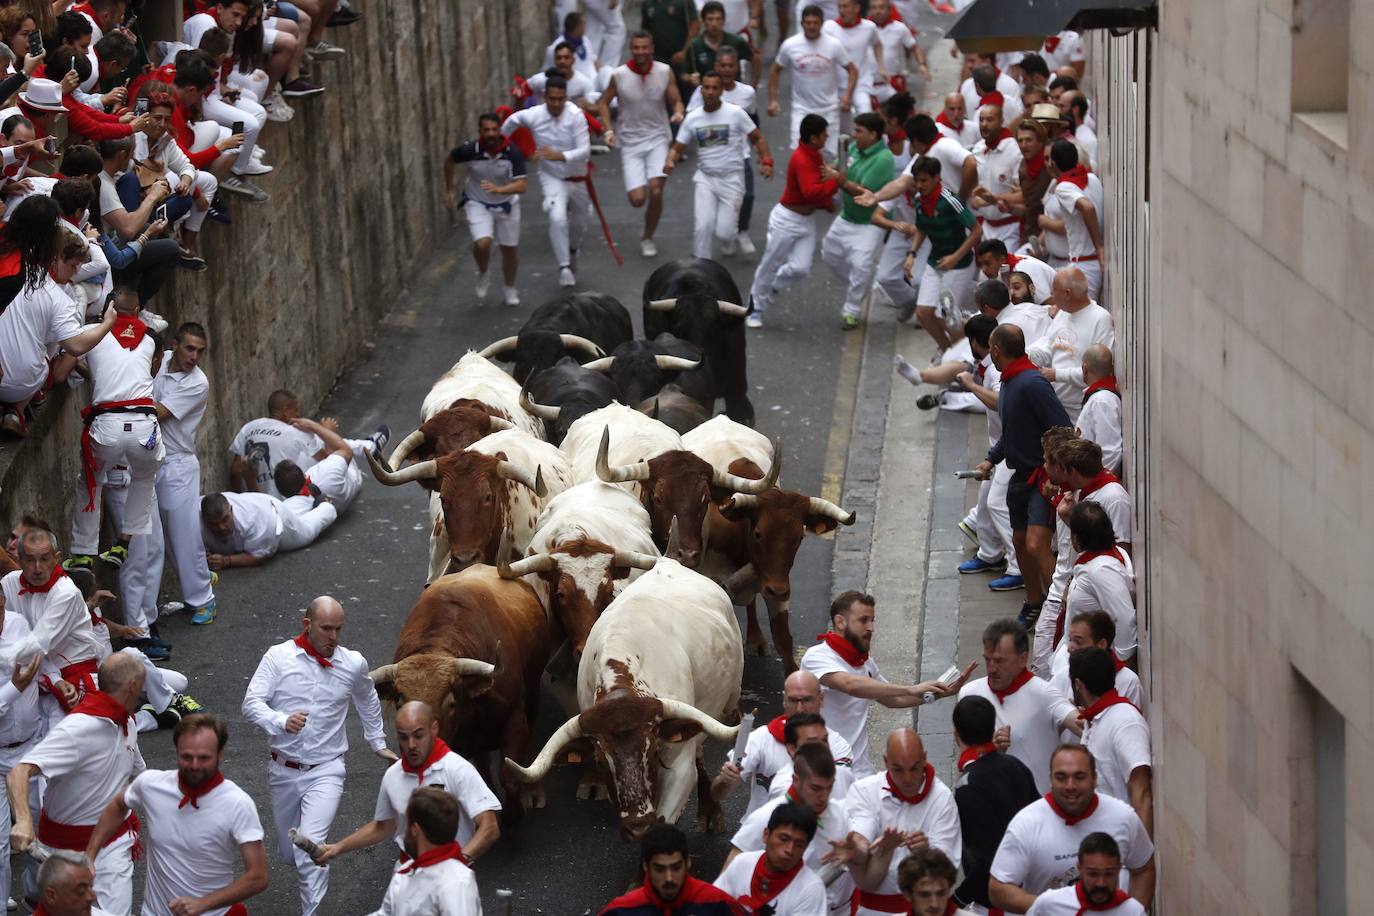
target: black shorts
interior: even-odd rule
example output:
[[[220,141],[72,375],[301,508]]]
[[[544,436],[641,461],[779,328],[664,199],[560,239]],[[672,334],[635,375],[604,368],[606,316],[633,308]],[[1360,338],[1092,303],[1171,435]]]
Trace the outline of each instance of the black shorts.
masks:
[[[1032,471],[1015,470],[1008,486],[1007,499],[1011,528],[1015,531],[1023,531],[1030,525],[1050,528],[1054,527],[1054,509],[1038,488],[1028,485]]]

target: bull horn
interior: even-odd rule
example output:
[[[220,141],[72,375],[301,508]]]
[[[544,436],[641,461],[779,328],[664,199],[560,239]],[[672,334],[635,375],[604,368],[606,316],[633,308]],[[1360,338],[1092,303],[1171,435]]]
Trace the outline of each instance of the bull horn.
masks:
[[[721,314],[737,317],[743,317],[747,315],[749,311],[748,307],[738,304],[722,300],[717,300],[717,305]]]
[[[398,666],[394,663],[384,665],[370,672],[370,677],[374,684],[378,686],[394,682]]]
[[[773,445],[772,461],[763,479],[751,479],[732,474],[726,471],[716,470],[713,474],[713,482],[716,486],[747,495],[759,495],[775,486],[780,474],[782,455],[781,444],[775,441]]]
[[[589,361],[581,365],[583,369],[600,372],[609,372],[614,364],[615,358],[612,356],[608,356]]]
[[[648,304],[649,309],[655,311],[671,311],[675,309],[676,305],[676,298],[669,298],[667,299],[650,300]]]
[[[425,437],[423,432],[417,429],[400,441],[393,452],[388,462],[390,468],[395,469],[401,467],[400,463],[406,459],[414,449],[424,441]]]
[[[722,585],[726,592],[733,597],[745,588],[755,582],[757,575],[753,564],[749,563],[732,573]]]
[[[619,567],[625,567],[643,570],[652,570],[655,566],[659,557],[630,550],[615,550],[613,564]]]
[[[700,366],[700,360],[692,360],[679,357],[664,355],[655,355],[656,366],[661,370],[668,371],[685,371],[694,369]]]
[[[689,704],[674,699],[660,699],[665,719],[672,718],[689,720],[698,723],[709,737],[721,742],[733,742],[738,734],[739,726],[727,726]]]
[[[597,454],[595,467],[598,478],[604,482],[615,483],[648,479],[650,472],[648,464],[642,461],[629,465],[618,465],[612,468],[608,463],[608,457],[610,433],[608,426],[603,428],[603,434]]]
[[[573,716],[562,725],[548,740],[534,761],[527,767],[523,767],[509,758],[504,758],[504,766],[521,781],[528,783],[538,782],[546,776],[559,752],[569,743],[583,736],[579,716]]]
[[[383,466],[377,457],[368,451],[367,459],[374,476],[379,482],[389,486],[399,486],[412,482],[424,479],[431,479],[437,477],[437,461],[431,460],[417,463],[398,471],[393,471]]]
[[[536,466],[536,471],[532,474],[526,469],[509,461],[499,460],[497,466],[497,472],[500,477],[520,483],[533,491],[541,498],[547,495],[547,487],[542,476],[542,466]]]
[[[533,401],[528,395],[527,387],[522,387],[519,400],[520,405],[525,411],[542,420],[553,422],[557,421],[562,408],[543,405]]]
[[[518,560],[513,563],[507,563],[503,558],[497,563],[498,573],[503,579],[519,579],[528,574],[547,572],[556,568],[557,564],[553,557],[545,553],[541,553]]]
[[[845,525],[852,525],[856,518],[856,512],[847,511],[829,500],[817,497],[809,497],[809,509],[813,513],[834,519]]]
[[[514,349],[518,346],[518,336],[510,336],[498,340],[490,344],[477,354],[488,359]]]
[[[663,554],[666,557],[676,559],[680,551],[680,546],[679,523],[677,515],[673,515],[670,524],[666,547]]]
[[[597,344],[587,338],[571,334],[560,334],[559,338],[565,349],[579,349],[587,352],[594,358],[603,358],[607,355]]]
[[[489,414],[489,432],[493,432],[514,429],[515,427],[511,421],[505,418]]]
[[[757,508],[761,502],[760,497],[756,495],[743,493],[734,493],[730,500],[732,508],[745,509]]]
[[[490,663],[476,659],[461,657],[451,659],[450,668],[451,679],[466,676],[474,676],[491,677],[495,671],[495,666]]]

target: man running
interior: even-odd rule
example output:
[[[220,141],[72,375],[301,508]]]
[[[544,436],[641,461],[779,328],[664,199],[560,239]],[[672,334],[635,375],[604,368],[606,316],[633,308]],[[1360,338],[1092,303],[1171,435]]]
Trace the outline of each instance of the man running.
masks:
[[[802,32],[782,41],[770,71],[768,85],[768,115],[775,116],[781,111],[778,96],[779,81],[783,70],[790,70],[792,83],[791,124],[788,143],[796,145],[801,141],[801,122],[809,114],[819,114],[828,125],[840,125],[840,111],[849,109],[858,80],[858,70],[849,60],[844,45],[822,31],[824,19],[821,8],[813,3],[803,8],[801,20]],[[830,137],[824,149],[833,156],[838,150],[838,133]],[[847,74],[846,87],[840,91],[838,75],[842,71]]]
[[[500,247],[504,285],[504,300],[507,305],[519,305],[519,295],[516,287],[520,218],[520,195],[527,189],[526,164],[523,155],[501,135],[501,120],[494,112],[479,116],[479,136],[477,140],[468,140],[452,150],[445,162],[445,206],[452,211],[460,203],[469,227],[478,275],[474,293],[477,300],[485,300],[490,284],[488,274],[493,238]],[[455,200],[455,170],[458,163],[470,164],[460,200]]]
[[[875,267],[875,255],[883,240],[883,229],[905,224],[889,223],[876,206],[860,206],[855,201],[854,194],[880,189],[893,179],[894,157],[884,141],[884,122],[882,116],[874,112],[865,112],[854,117],[852,149],[844,173],[836,175],[844,194],[840,216],[833,222],[822,243],[822,260],[841,279],[847,282],[846,296],[841,313],[842,328],[852,330],[858,327],[863,301],[870,287]]]

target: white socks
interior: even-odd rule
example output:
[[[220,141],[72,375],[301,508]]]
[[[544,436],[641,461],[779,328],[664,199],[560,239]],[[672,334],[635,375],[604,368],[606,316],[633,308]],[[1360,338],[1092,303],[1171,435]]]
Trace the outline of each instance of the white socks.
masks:
[[[922,384],[921,370],[912,365],[900,355],[894,356],[894,363],[897,373],[909,382],[914,385]]]

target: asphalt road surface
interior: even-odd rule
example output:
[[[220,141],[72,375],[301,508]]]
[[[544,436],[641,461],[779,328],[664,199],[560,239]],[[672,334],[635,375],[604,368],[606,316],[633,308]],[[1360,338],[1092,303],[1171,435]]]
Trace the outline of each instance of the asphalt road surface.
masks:
[[[261,655],[270,645],[298,634],[303,607],[316,595],[332,594],[348,611],[343,644],[364,653],[373,667],[391,661],[397,633],[423,585],[427,558],[426,497],[418,485],[388,489],[369,478],[355,506],[310,549],[278,556],[262,568],[228,571],[218,587],[219,618],[211,628],[192,628],[183,615],[164,619],[160,630],[176,645],[169,665],[188,674],[193,695],[230,724],[225,773],[256,798],[271,850],[276,846],[266,779],[267,740],[239,714],[243,693]],[[406,287],[375,334],[371,356],[346,371],[318,414],[338,417],[344,434],[361,436],[386,421],[400,437],[415,427],[421,402],[433,382],[469,349],[516,332],[535,306],[557,294],[557,267],[549,251],[537,181],[531,180],[523,205],[519,308],[500,305],[497,272],[488,302],[475,302],[466,228],[460,226],[434,247],[426,270],[395,285]],[[835,498],[854,393],[841,385],[840,360],[849,335],[838,327],[843,287],[817,258],[813,273],[774,304],[766,330],[749,332],[749,376],[759,429],[784,443],[783,483],[788,488]],[[546,781],[548,805],[516,824],[504,823],[502,838],[476,868],[486,911],[497,914],[495,890],[511,888],[515,914],[578,914],[591,912],[638,880],[636,849],[620,839],[611,804],[575,800],[576,771],[557,768]],[[673,258],[691,255],[693,160],[684,163],[668,182],[664,217],[656,237],[661,255],[650,261],[637,252],[642,216],[625,201],[617,152],[595,157],[597,187],[625,263],[618,267],[596,231],[588,233],[580,252],[579,289],[611,293],[628,307],[639,330],[641,286],[653,268]],[[396,857],[389,843],[336,861],[323,913],[365,914],[379,906]],[[807,536],[793,570],[792,627],[800,651],[823,629],[830,596],[831,541]],[[371,754],[352,715],[345,792],[329,840],[336,840],[371,819],[384,762]],[[758,708],[760,722],[778,713],[782,668],[778,658],[750,657],[746,659],[741,708]],[[786,156],[786,112],[762,125],[777,155],[778,176],[759,181],[751,234],[761,255],[769,211],[780,193]],[[696,876],[714,879],[729,848],[729,835],[698,833],[694,801],[679,822],[690,835]],[[250,904],[254,914],[299,913],[294,870],[272,856],[270,887]],[[152,767],[175,766],[169,734],[146,734],[143,751]],[[560,709],[546,697],[535,731],[540,745],[564,719]],[[722,257],[745,296],[758,258]],[[730,832],[737,825],[747,796],[740,790],[725,805]],[[727,748],[707,743],[708,768],[715,773]],[[429,142],[449,146],[464,138],[433,137]]]

